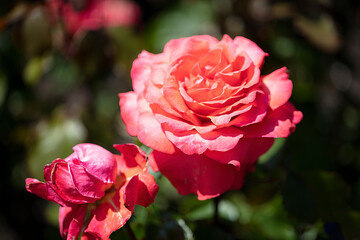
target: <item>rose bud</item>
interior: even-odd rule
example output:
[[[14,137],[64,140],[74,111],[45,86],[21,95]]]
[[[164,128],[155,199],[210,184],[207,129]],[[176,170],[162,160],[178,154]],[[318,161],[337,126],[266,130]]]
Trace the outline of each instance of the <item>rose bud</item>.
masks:
[[[37,195],[47,200],[55,202],[61,205],[59,212],[59,217],[60,233],[64,239],[77,239],[82,232],[81,239],[108,239],[112,232],[123,226],[131,216],[135,203],[146,207],[154,201],[158,189],[153,176],[149,174],[146,166],[145,153],[133,144],[115,145],[113,146],[123,154],[121,155],[115,155],[99,146],[92,144],[79,144],[74,147],[74,153],[63,160],[58,158],[50,164],[45,166],[44,171],[45,184],[39,181],[31,178],[26,179],[26,187],[28,191]],[[89,216],[86,222],[85,218],[87,211],[89,211]],[[81,233],[84,225],[85,227]]]

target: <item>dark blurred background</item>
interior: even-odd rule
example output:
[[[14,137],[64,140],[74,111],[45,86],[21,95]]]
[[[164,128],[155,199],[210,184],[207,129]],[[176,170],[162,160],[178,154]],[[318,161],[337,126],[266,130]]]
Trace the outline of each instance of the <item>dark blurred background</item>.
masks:
[[[272,0],[140,0],[134,1],[140,9],[139,21],[130,26],[103,28],[71,34],[66,31],[63,21],[53,19],[44,1],[2,1],[0,5],[0,178],[0,240],[37,239],[60,239],[57,220],[57,206],[25,191],[25,177],[42,179],[43,166],[59,157],[63,158],[71,154],[73,145],[83,142],[91,142],[111,150],[114,143],[133,142],[137,140],[128,135],[120,118],[117,93],[131,90],[130,70],[132,62],[143,49],[155,53],[161,52],[164,45],[170,39],[200,34],[208,34],[221,39],[223,34],[248,37],[268,53],[262,73],[267,74],[283,66],[287,66],[294,85],[291,101],[305,116],[289,139],[278,139],[272,149],[260,159],[256,171],[247,176],[243,189],[226,193],[217,200],[197,201],[195,196],[179,196],[166,179],[157,174],[160,191],[154,204],[149,208],[136,208],[130,223],[138,239],[299,239],[304,240],[327,239],[360,239],[360,3],[354,0]],[[129,239],[124,229],[112,234],[112,239]],[[84,0],[69,0],[70,4],[84,4]]]

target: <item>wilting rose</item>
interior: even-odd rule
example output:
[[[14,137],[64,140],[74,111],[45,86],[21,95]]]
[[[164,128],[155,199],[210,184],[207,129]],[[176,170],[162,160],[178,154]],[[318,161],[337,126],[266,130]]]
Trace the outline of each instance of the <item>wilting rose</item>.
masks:
[[[172,40],[166,44],[163,53],[153,54],[143,51],[134,62],[131,73],[134,91],[120,94],[121,115],[130,134],[138,137],[141,142],[154,149],[150,157],[150,164],[154,170],[158,170],[168,178],[181,194],[196,193],[199,199],[205,199],[217,196],[227,190],[241,188],[246,173],[253,169],[258,157],[267,151],[273,143],[274,138],[287,137],[295,128],[302,118],[302,113],[296,110],[289,100],[292,90],[292,84],[284,67],[262,77],[260,71],[266,54],[253,42],[243,37],[237,37],[233,40],[227,35],[220,41],[210,36],[204,35]]]
[[[57,19],[61,18],[64,22],[67,30],[70,34],[74,34],[79,31],[88,30],[95,30],[100,28],[120,26],[130,26],[134,24],[139,20],[140,10],[136,4],[129,1],[121,0],[76,0],[72,1],[58,0],[48,0],[48,7],[53,18]]]
[[[85,228],[81,239],[109,239],[110,234],[124,225],[131,216],[135,203],[146,207],[154,201],[158,189],[153,176],[149,174],[146,166],[145,153],[136,146],[131,144],[117,145],[113,146],[123,154],[121,155],[114,155],[101,147],[93,144],[79,144],[74,147],[74,153],[64,159],[57,159],[50,164],[45,166],[44,171],[44,175],[45,183],[39,181],[31,178],[26,179],[26,187],[28,191],[50,201],[60,204],[59,217],[60,233],[64,239],[77,239],[80,234],[82,229],[85,224]],[[88,210],[90,211],[89,220],[85,222],[85,217]]]

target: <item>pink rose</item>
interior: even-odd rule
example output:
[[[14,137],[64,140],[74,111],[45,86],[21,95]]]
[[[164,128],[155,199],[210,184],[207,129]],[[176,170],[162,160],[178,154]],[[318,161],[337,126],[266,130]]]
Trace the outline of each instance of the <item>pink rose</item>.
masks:
[[[163,53],[153,54],[143,51],[134,62],[131,73],[134,91],[120,94],[121,115],[130,134],[138,137],[140,141],[154,150],[150,156],[150,164],[153,169],[160,172],[168,178],[181,194],[195,193],[202,200],[217,196],[228,190],[240,188],[247,172],[253,169],[258,157],[264,153],[272,146],[274,138],[286,137],[295,130],[295,126],[302,118],[302,113],[296,110],[289,100],[292,90],[292,84],[284,67],[262,77],[260,71],[266,54],[253,42],[243,37],[237,37],[233,40],[227,35],[220,41],[210,36],[204,35],[172,40],[166,44]]]
[[[64,0],[48,0],[48,6],[50,13],[55,19],[62,18],[66,26],[67,30],[70,34],[74,34],[79,31],[88,30],[94,30],[105,27],[126,26],[130,26],[134,24],[139,20],[140,10],[138,6],[131,2],[123,0],[91,0],[79,1],[82,5],[80,9],[76,9],[73,4]]]
[[[117,145],[113,146],[123,154],[121,155],[114,155],[101,147],[93,144],[79,144],[74,147],[74,153],[64,159],[57,159],[50,164],[45,166],[44,171],[44,175],[45,183],[39,181],[31,178],[26,179],[26,187],[28,191],[41,197],[47,200],[55,202],[61,205],[59,212],[60,233],[64,239],[77,239],[80,234],[82,229],[85,224],[85,228],[81,239],[109,239],[110,234],[124,225],[131,215],[135,205],[138,204],[146,207],[154,201],[158,189],[153,176],[149,174],[146,166],[145,153],[136,146],[131,144]],[[90,215],[89,220],[85,222],[85,215],[90,208]]]

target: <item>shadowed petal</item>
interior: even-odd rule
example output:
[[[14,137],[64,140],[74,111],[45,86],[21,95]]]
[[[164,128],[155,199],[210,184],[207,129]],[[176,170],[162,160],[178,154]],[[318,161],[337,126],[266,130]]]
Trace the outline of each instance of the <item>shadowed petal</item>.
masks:
[[[127,178],[131,177],[137,174],[142,173],[146,165],[146,153],[143,151],[137,146],[133,144],[120,144],[122,145],[115,144],[114,147],[116,149],[121,153],[121,156],[116,155],[116,157],[118,165],[118,170]]]
[[[143,173],[133,177],[129,182],[125,188],[125,192],[124,196],[125,200],[125,205],[129,210],[133,210],[135,204],[140,205],[146,207],[153,203],[157,193],[159,189],[157,183],[156,185],[155,180],[153,176],[147,173]]]
[[[212,159],[213,159],[223,164],[231,164],[238,167],[237,169],[242,168],[249,164],[254,164],[260,156],[270,149],[274,141],[272,138],[244,138],[239,140],[238,144],[232,149],[228,151],[223,152],[215,151],[205,151],[205,155]]]
[[[86,232],[82,234],[81,239],[82,240],[104,240],[106,239],[102,239],[101,236],[97,235],[99,234],[88,232]]]
[[[60,204],[61,206],[65,206],[69,204],[68,202],[67,202],[58,195],[48,184],[41,182],[36,179],[31,178],[27,178],[26,181],[26,190],[46,200],[54,202]]]
[[[203,155],[188,155],[180,152],[171,155],[162,153],[154,150],[149,157],[149,162],[152,168],[159,171],[170,180],[179,193],[184,195],[192,193],[196,194],[199,200],[204,200],[218,196],[229,189],[233,183],[236,170],[232,165],[228,165],[222,164]]]
[[[72,207],[60,207],[59,212],[59,224],[60,232],[63,238],[69,240],[77,239],[81,232],[82,228],[83,227],[87,209],[87,205],[76,205]]]
[[[144,207],[148,207],[150,204],[154,202],[157,193],[159,189],[158,185],[155,182],[155,178],[150,174],[145,172],[138,175],[139,179],[138,188],[138,195],[137,199],[136,204]]]

